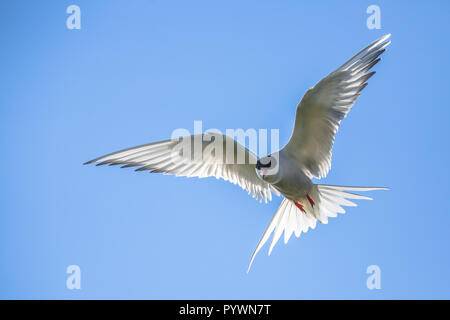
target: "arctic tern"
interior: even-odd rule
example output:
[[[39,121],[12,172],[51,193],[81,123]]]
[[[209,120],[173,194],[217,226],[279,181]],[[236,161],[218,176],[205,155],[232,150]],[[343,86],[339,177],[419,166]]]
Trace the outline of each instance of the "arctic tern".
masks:
[[[330,170],[333,143],[341,121],[347,114],[375,72],[370,69],[381,60],[380,56],[390,43],[388,34],[375,41],[360,51],[341,66],[320,81],[306,92],[297,107],[293,133],[288,143],[280,150],[260,159],[253,153],[229,136],[211,133],[183,137],[134,147],[109,154],[89,161],[84,164],[96,163],[100,165],[124,165],[121,167],[140,167],[135,171],[145,171],[191,177],[213,177],[220,178],[238,185],[258,200],[272,200],[271,192],[284,197],[279,207],[253,253],[247,272],[250,268],[257,253],[273,233],[268,255],[284,232],[284,240],[286,244],[293,233],[298,237],[302,233],[315,228],[317,221],[327,224],[329,217],[336,217],[338,213],[346,213],[341,206],[357,206],[350,199],[372,199],[352,192],[357,192],[387,189],[378,187],[355,187],[315,184],[312,179],[325,177]],[[183,153],[178,150],[190,149],[200,140],[200,157],[173,157]],[[210,144],[216,143],[220,141],[222,152],[211,152]],[[236,152],[245,155],[245,161],[241,163],[237,162]],[[232,162],[225,158],[229,150],[233,151]]]

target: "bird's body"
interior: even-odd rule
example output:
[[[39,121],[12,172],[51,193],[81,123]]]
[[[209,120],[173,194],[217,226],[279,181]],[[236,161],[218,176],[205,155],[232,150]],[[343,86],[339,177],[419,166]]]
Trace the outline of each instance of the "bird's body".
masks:
[[[278,191],[286,198],[293,201],[299,200],[304,197],[310,192],[313,185],[313,182],[302,169],[293,159],[294,159],[289,153],[282,149],[278,154],[279,160],[279,168],[274,180],[271,184]]]
[[[377,190],[386,188],[336,186],[315,184],[312,179],[325,177],[331,167],[331,155],[335,136],[341,121],[348,113],[363,89],[367,86],[367,80],[376,72],[368,72],[380,59],[379,57],[390,43],[388,34],[363,49],[337,69],[308,90],[297,107],[294,130],[289,142],[281,150],[260,159],[250,151],[230,137],[215,133],[207,133],[143,145],[112,153],[92,160],[86,163],[118,165],[125,167],[139,167],[136,171],[147,171],[191,177],[214,177],[224,179],[240,186],[258,200],[271,200],[271,192],[285,197],[270,223],[251,258],[250,267],[256,254],[273,233],[269,253],[284,231],[284,239],[286,243],[294,232],[297,237],[310,228],[314,229],[317,222],[327,223],[329,218],[345,212],[341,206],[356,206],[350,199],[371,199],[352,192]]]

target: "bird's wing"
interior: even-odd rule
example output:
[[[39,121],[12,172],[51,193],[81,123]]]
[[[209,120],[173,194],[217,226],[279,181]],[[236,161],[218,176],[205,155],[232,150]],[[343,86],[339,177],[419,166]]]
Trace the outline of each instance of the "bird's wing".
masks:
[[[163,141],[139,146],[112,153],[89,161],[84,164],[96,163],[100,165],[122,165],[122,167],[139,167],[135,171],[149,171],[155,173],[173,174],[177,176],[196,177],[202,178],[207,177],[213,177],[220,178],[238,185],[258,200],[271,200],[271,190],[278,194],[270,185],[258,177],[255,170],[257,156],[233,139],[225,135],[208,132],[204,134],[187,136],[177,139]]]
[[[389,34],[380,38],[363,49],[336,70],[320,81],[313,87],[308,90],[297,107],[294,130],[289,142],[283,149],[289,153],[310,177],[322,178],[326,176],[331,166],[331,157],[334,140],[341,121],[348,113],[363,89],[367,86],[367,80],[376,72],[368,72],[381,58],[379,58],[391,41],[386,41],[390,36]]]

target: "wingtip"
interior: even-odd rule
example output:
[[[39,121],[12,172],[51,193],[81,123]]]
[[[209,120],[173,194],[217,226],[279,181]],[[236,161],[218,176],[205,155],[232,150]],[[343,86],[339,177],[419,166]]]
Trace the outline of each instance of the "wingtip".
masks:
[[[111,163],[111,160],[106,160],[101,162],[100,162],[96,164],[96,166],[100,166]]]
[[[380,37],[378,41],[380,42],[384,42],[385,41],[391,37],[391,33],[389,33],[385,35],[381,37]]]
[[[367,48],[369,51],[375,48],[376,48],[381,45],[383,48],[389,45],[391,41],[385,42],[391,35],[392,34],[387,34],[379,38],[370,44]]]
[[[390,187],[370,187],[371,190],[367,190],[370,191],[385,190],[390,190]]]
[[[385,52],[386,48],[391,44],[391,40],[388,41],[383,43],[385,44],[382,45],[382,53]]]

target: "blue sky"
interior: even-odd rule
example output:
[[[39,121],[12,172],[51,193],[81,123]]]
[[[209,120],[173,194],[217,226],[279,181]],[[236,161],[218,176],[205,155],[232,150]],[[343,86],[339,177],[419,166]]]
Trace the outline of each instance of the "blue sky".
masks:
[[[0,298],[38,298],[237,299],[450,298],[450,244],[448,119],[450,115],[447,94],[450,86],[449,1],[142,1],[72,1],[1,1],[0,8],[1,69],[4,76],[0,80],[0,138],[1,142],[0,173]],[[82,166],[86,160],[120,149],[169,138],[175,128],[193,129],[193,120],[203,120],[203,128],[279,128],[281,146],[289,140],[296,106],[306,90],[370,42],[387,33],[392,33],[392,43],[376,68],[377,72],[340,128],[334,148],[332,170],[322,184],[390,186],[391,190],[371,193],[375,201],[359,201],[359,206],[285,245],[280,241],[269,258],[265,246],[246,275],[249,258],[282,198],[262,205],[231,184],[213,179],[190,179],[136,172],[115,167]],[[81,267],[82,290],[66,289],[66,267],[75,264]],[[66,8],[73,3],[81,7],[81,30],[66,29]],[[381,268],[381,290],[366,289],[366,267],[375,264]],[[381,30],[368,30],[366,8],[373,3],[381,7]]]

